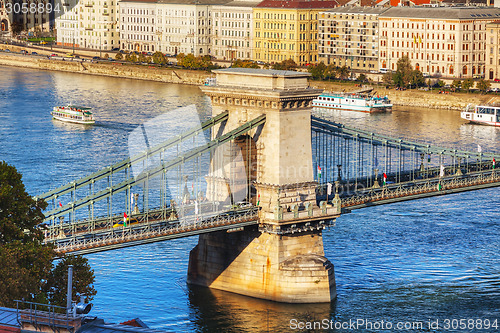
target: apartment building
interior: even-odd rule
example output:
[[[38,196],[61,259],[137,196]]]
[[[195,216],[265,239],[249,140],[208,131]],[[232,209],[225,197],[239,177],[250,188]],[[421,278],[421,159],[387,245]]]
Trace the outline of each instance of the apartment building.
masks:
[[[257,6],[261,1],[249,0],[235,0],[222,5],[214,5],[211,10],[212,24],[212,55],[219,59],[228,60],[243,59],[247,60],[252,59],[253,39],[253,8]]]
[[[42,32],[49,33],[51,30],[51,23],[50,19],[53,6],[51,2],[47,0],[42,0],[37,2],[29,2],[23,1],[29,6],[24,9],[21,6],[24,2],[17,1],[15,2],[7,0],[0,0],[0,31],[7,32],[12,31],[13,25],[17,25],[16,29],[31,32],[44,33]],[[13,7],[16,3],[20,6],[17,9]],[[51,9],[49,13],[49,8]]]
[[[79,47],[100,50],[109,50],[119,47],[118,16],[118,0],[83,0],[77,1],[75,6],[63,6],[68,1],[75,1],[73,0],[56,0],[61,3],[65,11],[61,16],[56,16],[55,23],[57,37],[56,41],[58,45],[64,45],[69,46],[74,45]]]
[[[351,69],[370,70],[378,70],[379,43],[378,16],[388,8],[375,7],[345,6],[319,13],[318,44],[319,42],[319,61],[327,65],[332,64],[339,67],[346,66]]]
[[[309,63],[316,63],[318,59],[318,16],[320,12],[333,8],[342,4],[342,0],[338,1],[334,0],[293,0],[289,1],[281,0],[264,0],[253,9],[254,17],[254,41],[253,60],[274,63],[289,59],[293,60],[300,65],[305,65]]]
[[[120,49],[129,51],[152,52],[158,50],[159,39],[157,36],[157,16],[156,12],[157,8],[156,0],[121,0],[119,3],[119,9]]]
[[[496,79],[500,79],[500,20],[492,22],[486,24],[486,56],[485,75],[487,79],[492,80]]]
[[[79,18],[78,13],[79,8],[75,8],[78,6],[79,0],[64,0],[64,3],[68,4],[67,6],[63,6],[63,0],[57,0],[53,3],[57,6],[58,4],[61,11],[55,21],[56,41],[58,45],[66,46],[71,47],[79,47],[80,39],[80,32],[78,18]]]
[[[379,15],[379,68],[384,68],[395,70],[398,59],[405,55],[409,57],[413,67],[431,75],[461,78],[484,76],[486,60],[486,24],[500,18],[500,9],[491,7],[393,7]]]

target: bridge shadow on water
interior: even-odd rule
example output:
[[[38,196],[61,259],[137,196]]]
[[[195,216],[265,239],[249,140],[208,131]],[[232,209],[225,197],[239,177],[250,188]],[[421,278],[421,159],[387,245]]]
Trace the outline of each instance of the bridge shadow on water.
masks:
[[[336,301],[329,303],[305,304],[293,304],[273,302],[214,289],[190,285],[189,287],[190,317],[195,326],[197,332],[279,332],[302,331],[322,331],[322,329],[310,330],[299,329],[299,325],[315,322],[329,321],[335,317],[336,309]]]

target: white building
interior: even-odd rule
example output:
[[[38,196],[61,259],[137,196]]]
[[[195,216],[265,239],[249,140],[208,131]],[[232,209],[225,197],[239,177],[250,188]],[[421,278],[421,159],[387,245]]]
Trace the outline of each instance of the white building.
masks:
[[[57,45],[67,46],[72,47],[79,47],[80,37],[80,31],[78,21],[78,14],[79,8],[77,8],[79,0],[64,0],[68,5],[63,7],[63,0],[55,0],[54,5],[61,10],[56,19],[55,22],[56,39]]]
[[[487,23],[500,19],[500,9],[492,7],[437,7],[433,8],[403,7],[392,7],[379,16],[379,68],[385,68],[396,71],[397,60],[403,56],[408,56],[413,67],[431,75],[460,78],[477,77],[484,76],[486,59],[486,27]]]
[[[262,1],[248,0],[235,0],[222,5],[213,6],[211,13],[212,21],[212,55],[219,59],[229,60],[240,59],[252,59],[253,15],[253,7],[255,7]]]
[[[158,20],[156,12],[157,7],[156,0],[123,0],[119,2],[120,26],[120,46],[122,50],[145,52],[154,52],[158,50],[158,41],[156,30]]]

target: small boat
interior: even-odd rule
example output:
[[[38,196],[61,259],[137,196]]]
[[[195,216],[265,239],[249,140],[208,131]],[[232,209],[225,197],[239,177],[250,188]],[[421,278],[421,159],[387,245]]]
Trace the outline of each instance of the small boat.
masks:
[[[363,94],[331,93],[323,93],[312,101],[312,107],[320,107],[336,109],[357,111],[370,113],[377,112],[392,111],[392,105],[388,97],[372,96]]]
[[[472,123],[483,124],[495,126],[500,126],[500,107],[496,106],[479,105],[474,107],[470,104],[466,106],[466,110],[461,112],[461,118],[468,120]]]
[[[82,124],[94,124],[95,122],[93,115],[91,111],[90,112],[91,108],[78,106],[69,105],[67,106],[62,106],[54,107],[51,113],[53,118],[61,121]]]

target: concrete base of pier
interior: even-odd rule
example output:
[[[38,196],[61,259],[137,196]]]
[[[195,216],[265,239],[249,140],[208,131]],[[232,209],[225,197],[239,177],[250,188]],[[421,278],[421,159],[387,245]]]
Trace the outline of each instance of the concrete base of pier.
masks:
[[[334,267],[324,254],[321,230],[317,231],[287,235],[279,235],[260,232],[256,229],[230,233],[223,231],[201,235],[198,244],[190,253],[188,273],[188,283],[227,291],[258,298],[290,303],[315,303],[330,302],[336,298],[336,289]]]

